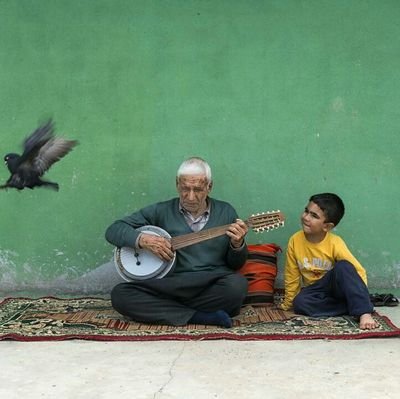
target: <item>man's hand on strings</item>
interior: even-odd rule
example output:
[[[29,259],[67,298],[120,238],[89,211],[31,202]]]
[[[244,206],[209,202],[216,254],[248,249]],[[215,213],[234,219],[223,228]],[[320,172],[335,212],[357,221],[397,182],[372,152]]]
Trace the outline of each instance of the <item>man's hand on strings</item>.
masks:
[[[173,259],[174,253],[172,249],[171,242],[167,238],[150,234],[142,233],[139,238],[139,243],[140,248],[146,249],[150,251],[160,258],[166,261],[170,261]]]
[[[235,248],[238,248],[242,246],[244,241],[244,237],[245,237],[248,231],[248,228],[244,221],[240,219],[237,219],[236,222],[232,223],[228,228],[226,233],[230,238],[231,245]]]

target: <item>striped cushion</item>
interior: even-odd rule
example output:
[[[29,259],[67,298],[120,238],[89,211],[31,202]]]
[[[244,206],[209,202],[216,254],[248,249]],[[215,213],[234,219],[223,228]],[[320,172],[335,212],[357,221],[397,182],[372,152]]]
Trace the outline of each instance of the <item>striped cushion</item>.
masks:
[[[262,306],[273,303],[274,299],[274,285],[277,272],[277,252],[282,250],[277,244],[255,244],[253,245],[248,245],[249,254],[248,259],[244,265],[239,271],[242,274],[248,279],[248,293],[243,304],[244,305]]]

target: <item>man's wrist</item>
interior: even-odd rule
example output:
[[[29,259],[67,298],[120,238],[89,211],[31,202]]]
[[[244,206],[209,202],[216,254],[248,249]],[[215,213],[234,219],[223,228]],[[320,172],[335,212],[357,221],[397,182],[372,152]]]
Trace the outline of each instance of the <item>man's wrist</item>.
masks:
[[[142,248],[142,246],[140,244],[140,240],[143,233],[140,233],[137,238],[135,244],[135,248],[143,249]]]
[[[233,248],[235,250],[239,250],[243,248],[245,244],[245,242],[243,239],[239,246],[238,246],[233,245],[232,241],[230,244],[232,249]]]

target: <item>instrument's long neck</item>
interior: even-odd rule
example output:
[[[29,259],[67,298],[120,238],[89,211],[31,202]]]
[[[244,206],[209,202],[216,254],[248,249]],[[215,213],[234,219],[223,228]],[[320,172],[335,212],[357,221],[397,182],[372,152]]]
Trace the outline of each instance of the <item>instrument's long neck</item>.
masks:
[[[173,237],[171,238],[172,248],[173,250],[177,250],[197,243],[217,237],[223,235],[227,230],[230,224],[225,225],[198,231],[200,232],[195,232],[179,236]]]
[[[225,225],[199,231],[179,236],[171,237],[172,250],[176,250],[207,240],[220,236],[225,234],[230,225]],[[268,212],[254,215],[243,221],[249,227],[251,227],[256,232],[273,229],[284,225],[284,215],[279,211],[273,211],[272,213]]]

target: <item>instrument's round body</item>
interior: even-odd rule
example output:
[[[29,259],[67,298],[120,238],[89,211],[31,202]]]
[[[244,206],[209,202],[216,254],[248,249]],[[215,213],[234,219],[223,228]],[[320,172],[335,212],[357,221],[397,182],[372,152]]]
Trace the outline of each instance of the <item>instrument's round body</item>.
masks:
[[[114,251],[114,263],[119,274],[123,279],[127,281],[144,280],[152,278],[164,278],[172,269],[175,262],[176,255],[174,252],[174,258],[169,262],[162,260],[151,252],[143,249],[136,249],[129,247],[117,247]],[[136,230],[144,233],[156,235],[170,239],[172,237],[164,230],[156,226],[147,225],[139,228]]]

